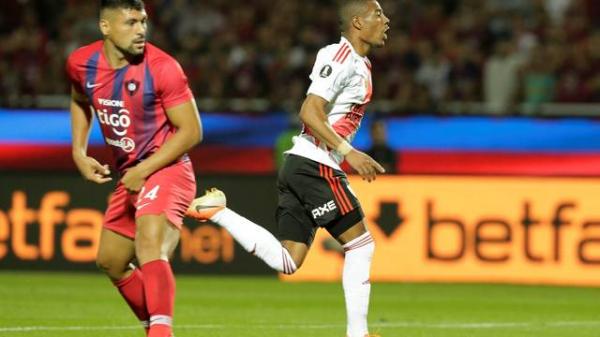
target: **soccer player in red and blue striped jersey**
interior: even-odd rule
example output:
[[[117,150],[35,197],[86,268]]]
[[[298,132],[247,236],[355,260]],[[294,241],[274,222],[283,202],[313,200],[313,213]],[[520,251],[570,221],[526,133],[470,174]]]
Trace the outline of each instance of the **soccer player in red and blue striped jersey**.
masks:
[[[104,38],[74,51],[67,60],[67,72],[72,85],[71,114],[73,142],[73,159],[85,179],[101,184],[111,180],[109,167],[87,155],[87,144],[93,113],[99,121],[106,144],[112,149],[120,179],[107,208],[96,263],[109,277],[146,329],[149,337],[171,337],[175,287],[174,277],[168,259],[178,242],[184,213],[195,195],[196,185],[192,165],[186,152],[202,140],[202,129],[197,108],[186,77],[177,61],[167,54],[146,41],[147,17],[142,0],[101,0],[99,26]],[[137,259],[140,268],[133,268],[131,262]]]

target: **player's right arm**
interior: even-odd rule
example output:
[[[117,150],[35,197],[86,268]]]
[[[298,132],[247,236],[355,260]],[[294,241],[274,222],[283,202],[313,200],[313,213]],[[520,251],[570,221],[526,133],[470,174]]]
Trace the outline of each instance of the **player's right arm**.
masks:
[[[360,174],[362,178],[370,182],[375,179],[377,173],[385,173],[383,167],[368,155],[355,149],[342,137],[335,131],[329,122],[327,115],[327,106],[346,86],[347,78],[352,72],[349,63],[334,62],[336,49],[323,48],[318,54],[311,76],[312,82],[308,90],[307,96],[303,103],[299,116],[303,123],[310,129],[312,134],[320,141],[326,144],[329,148],[337,150],[354,170]]]
[[[304,101],[300,113],[300,118],[305,125],[310,129],[314,136],[329,147],[335,149],[343,155],[350,166],[360,174],[363,179],[369,182],[375,180],[377,174],[386,172],[383,167],[368,155],[350,146],[345,139],[338,135],[330,124],[327,117],[326,111],[326,107],[329,102],[322,97],[313,94],[309,94]]]
[[[84,178],[99,184],[105,183],[113,179],[109,177],[110,171],[107,165],[103,165],[93,158],[87,155],[87,149],[92,120],[92,114],[87,97],[79,92],[72,86],[71,93],[70,110],[71,118],[72,140],[72,157],[77,167]]]

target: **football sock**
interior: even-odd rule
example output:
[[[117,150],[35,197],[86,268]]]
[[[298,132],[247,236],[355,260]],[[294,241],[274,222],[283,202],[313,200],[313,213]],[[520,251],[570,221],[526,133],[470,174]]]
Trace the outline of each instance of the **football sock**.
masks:
[[[343,272],[343,287],[345,296],[347,316],[347,337],[362,337],[368,334],[367,319],[370,291],[370,267],[375,245],[369,231],[344,245],[345,257]]]
[[[171,337],[171,331],[175,293],[175,281],[169,262],[162,260],[155,260],[144,264],[141,268],[144,277],[143,280],[145,295],[150,321],[149,337]]]
[[[149,319],[150,317],[146,306],[146,302],[144,293],[143,274],[139,269],[134,269],[132,273],[124,279],[114,282],[114,284],[118,289],[120,293],[136,316],[141,322],[145,329],[148,330],[149,326]]]
[[[268,265],[272,268],[280,272],[287,274],[293,274],[297,269],[296,265],[288,252],[275,237],[266,229],[241,216],[228,208],[225,208],[214,215],[210,220],[215,223],[225,228],[240,245],[247,251],[263,260]]]

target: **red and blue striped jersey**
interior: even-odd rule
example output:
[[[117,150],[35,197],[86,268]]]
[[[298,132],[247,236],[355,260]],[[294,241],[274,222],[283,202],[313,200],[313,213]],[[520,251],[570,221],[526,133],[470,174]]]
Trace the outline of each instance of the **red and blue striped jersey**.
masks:
[[[188,84],[187,78],[177,61],[168,54],[147,42],[143,57],[137,62],[118,69],[111,67],[103,53],[103,41],[98,41],[75,50],[67,59],[67,74],[75,90],[87,96],[101,127],[106,144],[110,146],[113,152],[117,168],[121,173],[153,154],[175,133],[176,129],[170,122],[166,113],[167,109],[192,100],[193,96]],[[189,160],[186,154],[182,159]]]

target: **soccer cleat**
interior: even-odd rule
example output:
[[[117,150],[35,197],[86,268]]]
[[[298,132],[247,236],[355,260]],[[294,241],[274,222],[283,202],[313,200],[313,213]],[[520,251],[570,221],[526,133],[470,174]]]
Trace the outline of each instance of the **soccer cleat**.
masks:
[[[364,337],[380,337],[382,336],[376,333],[367,333],[369,334],[365,334]]]
[[[186,216],[196,219],[197,221],[204,222],[208,221],[211,218],[219,211],[226,207],[226,198],[225,194],[221,191],[215,188],[210,188],[212,189],[207,190],[204,196],[194,199],[190,206],[186,212]]]

